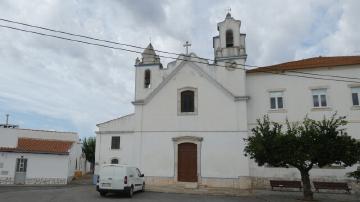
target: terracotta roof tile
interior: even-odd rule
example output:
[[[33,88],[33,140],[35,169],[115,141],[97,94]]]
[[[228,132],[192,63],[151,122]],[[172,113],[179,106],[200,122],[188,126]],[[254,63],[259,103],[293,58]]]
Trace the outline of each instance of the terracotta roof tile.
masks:
[[[309,69],[325,67],[343,66],[350,65],[360,64],[360,56],[343,56],[327,57],[323,57],[319,57],[311,58],[295,61],[288,62],[274,65],[256,68],[256,69],[247,70],[247,73],[263,72],[270,71],[283,71],[290,70]]]
[[[1,151],[4,152],[12,152],[16,151],[16,148],[6,147],[0,147],[0,153]]]
[[[11,152],[17,152],[36,153],[59,154],[68,154],[73,142],[69,141],[53,140],[42,139],[24,138],[18,138],[18,144],[16,148],[10,148],[4,147],[0,148],[0,151]]]

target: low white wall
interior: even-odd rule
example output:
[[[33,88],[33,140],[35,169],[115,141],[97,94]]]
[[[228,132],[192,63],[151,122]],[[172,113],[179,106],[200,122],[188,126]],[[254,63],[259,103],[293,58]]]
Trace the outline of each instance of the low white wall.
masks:
[[[16,162],[16,158],[21,158],[21,156],[27,159],[26,184],[66,184],[68,177],[68,155],[60,155],[40,154],[18,153],[10,153],[2,152],[0,155],[0,161],[4,164],[3,168],[0,168],[0,172],[3,171],[8,171],[8,175],[0,175],[0,181],[4,181],[5,178],[9,178],[12,179],[12,183],[7,184],[12,184],[15,176]]]

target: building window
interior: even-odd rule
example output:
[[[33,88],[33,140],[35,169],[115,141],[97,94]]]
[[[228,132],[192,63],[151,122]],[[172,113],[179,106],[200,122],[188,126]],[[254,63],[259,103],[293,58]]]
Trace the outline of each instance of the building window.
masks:
[[[359,102],[360,98],[360,87],[353,87],[352,89],[351,87],[352,99],[353,106],[360,106]]]
[[[272,91],[274,92],[270,92],[270,109],[275,110],[279,109],[283,109],[284,108],[283,91]]]
[[[313,90],[312,91],[313,103],[313,107],[315,108],[326,107],[328,106],[327,103],[326,89],[315,89]]]
[[[112,136],[111,143],[111,149],[120,149],[120,136]]]
[[[178,114],[181,115],[196,115],[197,113],[197,90],[196,88],[186,87],[187,88],[178,89]]]
[[[111,164],[118,164],[119,162],[120,161],[116,158],[112,158],[114,159],[111,159]]]
[[[194,112],[194,91],[188,90],[181,92],[181,112]]]
[[[144,75],[144,88],[150,88],[151,80],[151,71],[148,69],[146,69]]]
[[[232,47],[234,46],[233,39],[233,31],[231,30],[227,30],[226,33],[226,47]]]

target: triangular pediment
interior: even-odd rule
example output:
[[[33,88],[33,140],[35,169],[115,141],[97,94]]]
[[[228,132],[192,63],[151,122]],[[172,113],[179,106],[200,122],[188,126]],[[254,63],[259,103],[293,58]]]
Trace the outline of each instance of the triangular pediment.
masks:
[[[164,81],[159,84],[145,99],[141,100],[136,100],[132,103],[135,105],[140,105],[148,103],[151,99],[159,93],[173,78],[186,66],[191,68],[204,78],[215,87],[219,89],[221,91],[227,96],[228,96],[235,101],[244,100],[249,99],[245,96],[237,96],[235,95],[210,75],[194,62],[190,61],[187,61],[183,60],[164,80]]]

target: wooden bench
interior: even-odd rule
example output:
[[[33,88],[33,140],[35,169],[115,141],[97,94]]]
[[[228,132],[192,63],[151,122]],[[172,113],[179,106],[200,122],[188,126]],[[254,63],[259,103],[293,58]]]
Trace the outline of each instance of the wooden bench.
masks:
[[[351,189],[346,182],[318,182],[314,181],[313,183],[315,188],[318,193],[319,191],[319,189],[323,189],[338,190],[346,190],[349,194]]]
[[[299,188],[300,192],[302,188],[302,186],[301,181],[293,181],[277,180],[270,180],[271,189],[273,190],[274,187],[285,188]]]

